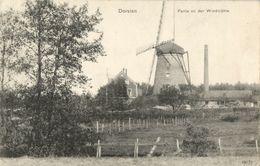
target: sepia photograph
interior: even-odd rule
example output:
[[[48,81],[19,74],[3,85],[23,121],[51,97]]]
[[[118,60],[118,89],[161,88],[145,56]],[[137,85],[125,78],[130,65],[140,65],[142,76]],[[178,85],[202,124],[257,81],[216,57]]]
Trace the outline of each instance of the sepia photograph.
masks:
[[[105,0],[0,0],[0,166],[7,166],[122,166],[156,166],[160,165],[191,166],[260,166],[260,0]]]

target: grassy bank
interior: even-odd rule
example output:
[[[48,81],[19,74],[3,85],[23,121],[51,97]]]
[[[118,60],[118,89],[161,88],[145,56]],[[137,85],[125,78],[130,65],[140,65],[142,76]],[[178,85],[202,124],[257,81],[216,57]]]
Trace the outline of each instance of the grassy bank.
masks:
[[[159,166],[157,165],[164,166],[172,165],[177,166],[206,166],[258,166],[260,159],[256,157],[217,157],[211,158],[213,157],[197,158],[186,158],[170,157],[140,158],[136,159],[132,158],[103,158],[99,159],[91,158],[37,158],[26,158],[28,157],[10,159],[12,158],[4,158],[0,159],[0,165],[3,166],[36,166],[34,165],[41,166],[91,166],[115,166],[119,165],[130,166]]]

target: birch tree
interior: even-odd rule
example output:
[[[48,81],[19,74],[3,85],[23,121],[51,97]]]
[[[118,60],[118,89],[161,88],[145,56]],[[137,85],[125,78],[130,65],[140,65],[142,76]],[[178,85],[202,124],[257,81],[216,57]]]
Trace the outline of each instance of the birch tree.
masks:
[[[72,92],[72,88],[81,84],[85,86],[89,79],[82,70],[83,63],[87,61],[97,62],[97,57],[105,55],[101,41],[104,34],[95,27],[102,21],[101,14],[98,9],[93,15],[89,13],[87,4],[80,7],[70,7],[66,4],[56,4],[49,0],[37,0],[33,1],[27,0],[23,23],[24,31],[25,53],[26,57],[23,61],[23,65],[29,66],[26,73],[35,79],[35,85],[32,89],[32,96],[30,97],[28,110],[32,110],[32,143],[31,147],[47,146],[50,149],[54,144],[60,147],[67,146],[69,138],[61,130],[74,127],[78,124],[75,119],[71,119],[73,112],[74,105],[71,101]],[[61,142],[60,137],[66,137]]]
[[[12,81],[12,75],[13,71],[17,71],[16,68],[18,53],[19,50],[21,49],[22,45],[19,41],[19,37],[21,32],[21,25],[19,21],[20,17],[21,19],[20,13],[14,11],[14,10],[11,9],[0,14],[0,37],[1,59],[1,65],[0,72],[1,70],[0,81],[0,90],[1,96],[0,94],[1,100],[0,98],[1,112],[1,121],[3,125],[4,123],[4,104],[5,106],[4,99],[6,89],[11,87],[7,85]]]

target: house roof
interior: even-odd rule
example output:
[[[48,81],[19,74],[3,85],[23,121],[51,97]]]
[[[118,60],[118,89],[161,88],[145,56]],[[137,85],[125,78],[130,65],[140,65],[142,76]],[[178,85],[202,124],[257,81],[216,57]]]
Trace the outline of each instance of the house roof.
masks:
[[[167,42],[162,44],[156,47],[156,50],[158,55],[165,54],[171,54],[169,53],[176,54],[184,54],[185,52],[183,48],[176,44],[171,41],[169,41]]]
[[[121,77],[122,78],[123,78],[135,84],[137,83],[129,77],[127,73],[127,69],[123,68],[112,80],[116,80]]]
[[[252,99],[252,91],[248,90],[212,90],[214,91],[209,91],[202,94],[201,97],[204,100],[248,100]]]

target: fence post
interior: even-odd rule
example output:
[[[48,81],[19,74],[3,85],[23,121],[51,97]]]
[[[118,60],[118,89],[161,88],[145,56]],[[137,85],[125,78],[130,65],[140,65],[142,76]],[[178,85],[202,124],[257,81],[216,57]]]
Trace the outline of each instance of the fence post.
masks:
[[[100,140],[98,140],[97,148],[96,157],[99,158],[101,157],[101,149]]]
[[[103,134],[104,130],[104,123],[102,123],[101,127],[101,131]]]
[[[176,143],[178,153],[180,151],[179,140],[177,138]]]
[[[100,122],[96,121],[96,132],[99,133],[99,123]]]
[[[129,130],[131,130],[131,118],[129,118]]]
[[[124,122],[123,120],[122,125],[122,131],[124,132],[125,131]]]
[[[159,127],[159,123],[157,118],[156,124],[157,128]]]
[[[218,139],[219,148],[221,155],[223,153],[221,145],[221,138]]]
[[[118,120],[118,132],[120,132],[120,120]]]
[[[135,143],[134,152],[134,157],[137,158],[138,156],[138,137]]]
[[[175,116],[175,125],[177,125],[177,116]]]
[[[255,142],[256,146],[256,152],[259,152],[258,147],[258,140],[256,138]]]
[[[164,126],[166,126],[165,119],[163,120]]]
[[[112,133],[112,125],[113,124],[109,123],[109,130],[110,136]]]
[[[152,148],[147,156],[150,157],[152,156],[157,146],[157,145],[159,142],[161,138],[159,136],[156,140],[156,141]]]
[[[149,127],[149,123],[148,125],[149,121],[147,119],[146,121],[146,127],[148,130]]]

